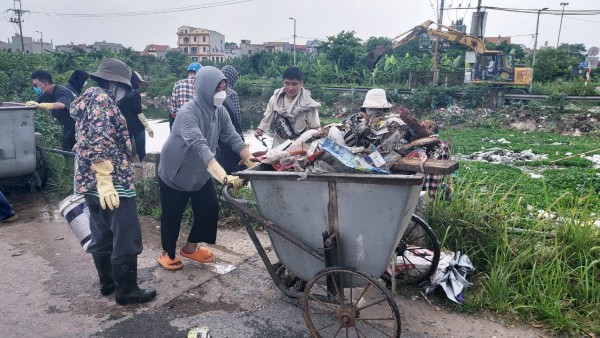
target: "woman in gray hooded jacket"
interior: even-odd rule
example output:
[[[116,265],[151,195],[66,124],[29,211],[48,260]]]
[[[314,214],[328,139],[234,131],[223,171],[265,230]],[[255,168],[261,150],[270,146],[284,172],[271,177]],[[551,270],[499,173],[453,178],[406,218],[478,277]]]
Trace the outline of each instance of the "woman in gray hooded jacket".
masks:
[[[252,156],[248,148],[236,131],[223,104],[226,97],[226,78],[218,68],[208,66],[200,69],[196,75],[193,99],[182,105],[174,122],[172,130],[161,151],[161,159],[158,170],[162,213],[161,220],[161,239],[163,251],[157,260],[165,269],[172,270],[180,269],[184,266],[175,253],[181,220],[187,204],[190,199],[194,216],[193,224],[186,243],[179,252],[181,256],[203,263],[214,261],[214,257],[210,249],[196,246],[200,242],[215,244],[219,205],[212,177],[221,183],[225,182],[237,188],[243,183],[237,176],[228,175],[214,157],[219,141],[230,146],[244,161],[245,165],[252,166]]]

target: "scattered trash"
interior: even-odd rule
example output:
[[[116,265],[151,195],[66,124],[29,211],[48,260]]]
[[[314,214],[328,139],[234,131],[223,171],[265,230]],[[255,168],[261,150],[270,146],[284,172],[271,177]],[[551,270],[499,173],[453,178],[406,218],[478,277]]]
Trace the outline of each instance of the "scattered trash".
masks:
[[[188,333],[187,338],[210,338],[211,336],[209,333],[209,329],[206,327],[198,327],[196,328],[192,328]]]
[[[467,255],[462,254],[459,250],[450,262],[443,275],[432,283],[432,285],[426,288],[426,294],[433,292],[440,285],[449,299],[459,304],[463,304],[463,296],[462,291],[466,288],[472,286],[473,284],[467,281],[466,278],[467,274],[472,273],[475,269]]]
[[[544,160],[548,158],[548,155],[544,154],[539,155],[535,154],[530,150],[526,150],[516,153],[510,150],[500,149],[496,148],[488,151],[476,152],[472,154],[468,155],[460,155],[456,156],[460,159],[465,160],[483,162],[498,163],[511,164],[517,161],[525,161]]]
[[[393,274],[389,265],[387,271],[390,275],[396,276],[402,272],[407,272],[408,275],[412,277],[419,277],[422,273],[422,271],[428,271],[434,258],[434,252],[430,250],[409,245],[402,256],[397,256],[394,273]]]

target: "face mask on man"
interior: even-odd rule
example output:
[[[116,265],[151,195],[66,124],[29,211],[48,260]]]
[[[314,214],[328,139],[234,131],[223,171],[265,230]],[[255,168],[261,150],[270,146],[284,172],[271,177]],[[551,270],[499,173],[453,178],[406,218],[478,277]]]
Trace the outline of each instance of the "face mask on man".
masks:
[[[222,106],[224,101],[226,98],[226,92],[224,91],[218,91],[214,96],[213,100],[214,106],[219,107],[221,107]]]
[[[39,96],[43,95],[42,94],[42,89],[39,87],[33,87],[34,92]]]

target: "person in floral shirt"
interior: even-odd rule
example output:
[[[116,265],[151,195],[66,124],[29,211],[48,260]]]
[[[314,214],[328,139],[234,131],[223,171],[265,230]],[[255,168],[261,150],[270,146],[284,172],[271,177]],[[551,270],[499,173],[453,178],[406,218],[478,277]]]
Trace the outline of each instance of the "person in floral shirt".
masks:
[[[124,62],[111,58],[102,60],[96,72],[89,76],[98,85],[88,89],[71,104],[70,113],[76,123],[76,160],[75,183],[77,193],[83,194],[90,213],[90,227],[92,238],[88,250],[92,255],[100,280],[100,291],[102,295],[110,295],[116,288],[115,299],[118,304],[141,303],[149,301],[157,295],[154,289],[139,289],[137,282],[137,257],[142,251],[141,229],[137,213],[134,182],[131,166],[131,146],[125,118],[116,105],[131,88],[131,70]]]

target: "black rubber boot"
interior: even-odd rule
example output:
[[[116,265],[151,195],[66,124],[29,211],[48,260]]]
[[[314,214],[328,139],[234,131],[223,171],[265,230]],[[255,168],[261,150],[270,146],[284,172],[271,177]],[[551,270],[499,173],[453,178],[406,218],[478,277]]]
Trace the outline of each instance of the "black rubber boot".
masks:
[[[110,260],[111,254],[109,253],[93,253],[92,256],[98,273],[100,284],[100,293],[104,296],[111,294],[115,289],[115,284],[113,278],[111,259]]]
[[[150,288],[146,289],[139,289],[137,282],[137,255],[126,259],[121,259],[120,263],[113,261],[112,264],[112,269],[116,286],[116,290],[115,299],[117,304],[124,305],[135,303],[144,303],[149,301],[155,297],[156,293],[155,289]]]

